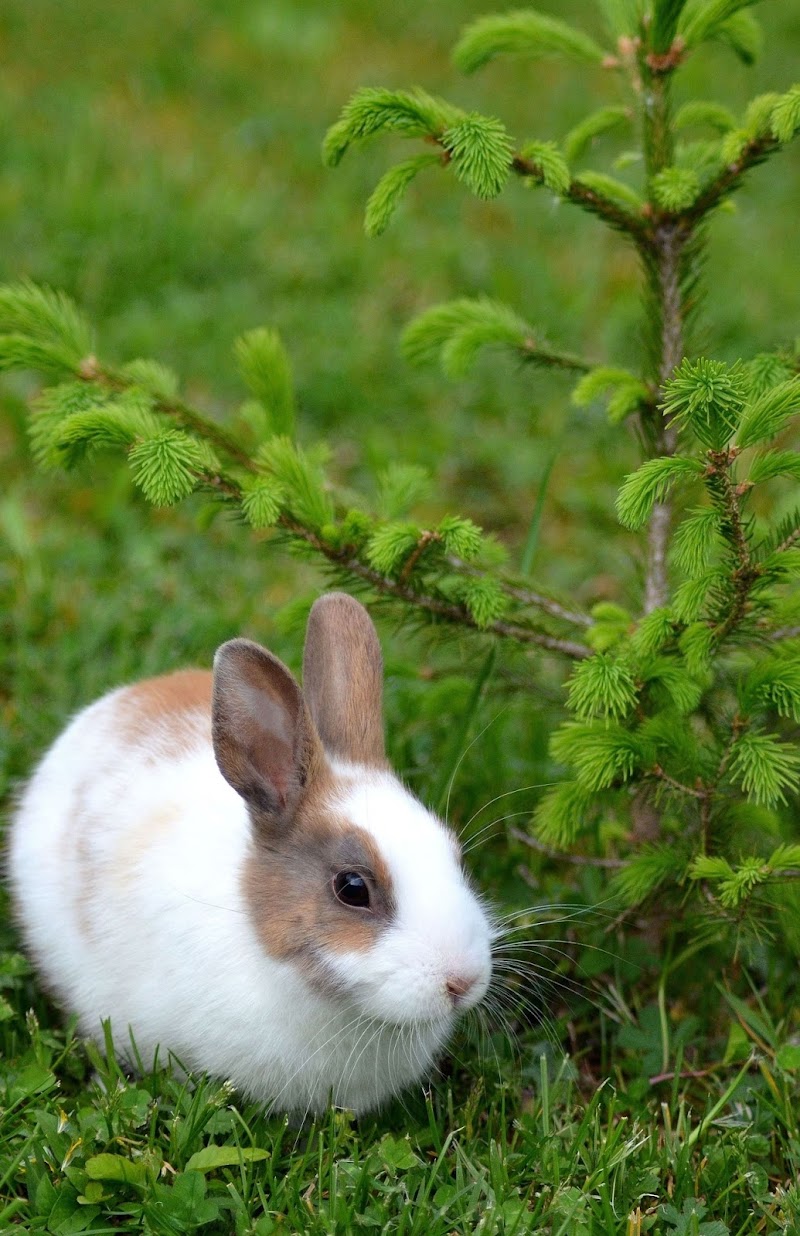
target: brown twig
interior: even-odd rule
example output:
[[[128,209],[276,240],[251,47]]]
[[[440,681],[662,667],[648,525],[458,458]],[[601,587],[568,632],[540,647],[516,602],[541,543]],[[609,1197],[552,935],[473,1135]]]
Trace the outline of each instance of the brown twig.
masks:
[[[580,866],[587,866],[617,870],[628,865],[622,860],[612,859],[564,853],[553,850],[526,833],[511,826],[509,832],[511,836],[549,858],[558,861]]]
[[[684,227],[693,228],[731,192],[739,187],[746,172],[761,162],[780,147],[780,142],[772,136],[763,136],[749,140],[735,161],[728,164],[715,180],[708,185],[689,207],[680,212],[680,218]]]
[[[535,338],[529,337],[520,346],[519,350],[522,354],[524,360],[530,363],[582,373],[587,373],[596,367],[593,363],[571,353],[559,351],[538,342]]]
[[[677,791],[700,800],[707,798],[707,790],[688,786],[667,774],[659,764],[656,764],[649,769],[650,775],[667,784]]]
[[[470,628],[478,632],[504,636],[525,644],[532,644],[574,659],[585,659],[593,654],[588,646],[573,641],[552,636],[529,626],[500,619],[496,619],[484,625],[479,624],[464,605],[419,592],[406,583],[385,576],[356,557],[348,550],[342,550],[327,543],[314,531],[305,527],[288,515],[281,515],[279,525],[293,535],[304,540],[338,568],[364,581],[381,593],[404,601],[414,608],[423,610],[451,623]]]
[[[731,477],[731,467],[739,451],[735,448],[718,451],[708,450],[709,464],[706,473],[710,484],[717,494],[724,518],[722,530],[728,532],[727,539],[733,549],[737,565],[733,573],[733,600],[728,614],[714,624],[714,635],[718,644],[725,640],[739,624],[747,612],[750,593],[754,584],[763,573],[763,567],[753,559],[745,530],[741,512],[740,495]]]
[[[667,554],[672,518],[672,510],[670,502],[663,501],[654,503],[648,530],[647,563],[645,585],[644,613],[648,614],[664,605],[668,599]]]
[[[610,226],[627,233],[643,246],[649,248],[648,228],[645,219],[637,216],[599,192],[578,180],[573,179],[561,197],[604,219]],[[545,181],[544,172],[540,164],[533,159],[515,153],[511,164],[512,170],[524,177],[533,179],[542,185]]]
[[[502,587],[510,596],[524,604],[541,609],[550,615],[572,624],[589,628],[595,623],[589,615],[568,609],[553,599],[534,591],[503,580]],[[450,555],[447,560],[455,569],[477,578],[485,577],[486,573],[455,556]]]
[[[184,427],[193,431],[217,448],[223,451],[240,466],[254,473],[257,469],[256,464],[239,442],[222,427],[178,398],[151,395],[154,410],[171,418]],[[87,356],[77,370],[77,377],[83,381],[97,383],[112,391],[123,392],[136,385],[135,381],[99,363],[95,356]]]
[[[404,564],[399,577],[400,583],[406,584],[411,575],[413,570],[427,546],[432,543],[441,541],[441,535],[433,530],[423,530],[420,535],[416,545],[409,555]]]
[[[660,217],[650,204],[648,246],[640,245],[640,252],[650,272],[659,309],[660,333],[656,378],[660,392],[683,357],[683,336],[685,305],[682,281],[685,251],[689,236],[674,221]],[[645,160],[648,182],[672,162],[674,141],[670,121],[672,84],[671,75],[684,49],[678,39],[664,56],[653,61],[652,56],[639,57],[642,86]],[[667,554],[672,521],[672,504],[668,497],[654,505],[649,521],[645,581],[644,613],[666,605],[669,593]],[[642,429],[652,440],[654,453],[661,455],[674,454],[677,436],[656,406],[655,411],[642,410]]]
[[[789,626],[777,629],[770,633],[768,637],[771,641],[779,641],[789,639],[794,639],[800,637],[800,625],[795,626]]]
[[[690,1069],[683,1070],[679,1072],[673,1071],[668,1071],[649,1077],[648,1081],[650,1085],[654,1085],[677,1078],[684,1079],[697,1079],[712,1075],[718,1072],[724,1065],[719,1064],[703,1069],[696,1070]]]
[[[780,553],[793,547],[800,539],[800,525],[790,532],[784,540],[776,547],[774,552]]]

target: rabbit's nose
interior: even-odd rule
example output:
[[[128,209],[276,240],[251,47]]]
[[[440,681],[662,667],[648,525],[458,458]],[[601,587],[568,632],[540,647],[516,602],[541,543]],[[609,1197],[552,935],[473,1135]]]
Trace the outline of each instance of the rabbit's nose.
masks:
[[[447,994],[455,1007],[464,1001],[476,984],[479,976],[475,975],[458,974],[450,976],[446,982],[445,987]]]

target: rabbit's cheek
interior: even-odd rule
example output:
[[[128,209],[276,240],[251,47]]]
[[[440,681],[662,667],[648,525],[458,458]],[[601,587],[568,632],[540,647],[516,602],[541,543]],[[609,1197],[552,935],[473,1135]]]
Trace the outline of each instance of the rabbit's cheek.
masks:
[[[480,1002],[487,990],[490,976],[489,952],[481,948],[453,948],[397,927],[386,931],[370,951],[330,954],[325,956],[328,972],[365,1014],[391,1024],[436,1024],[449,1028],[458,1017]]]

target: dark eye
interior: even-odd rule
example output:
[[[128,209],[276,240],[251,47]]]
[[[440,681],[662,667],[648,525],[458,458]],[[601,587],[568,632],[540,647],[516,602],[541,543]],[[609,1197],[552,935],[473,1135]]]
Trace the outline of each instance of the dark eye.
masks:
[[[333,889],[336,896],[342,903],[350,907],[363,908],[368,908],[370,903],[369,888],[366,879],[356,872],[347,871],[336,874],[333,880]]]

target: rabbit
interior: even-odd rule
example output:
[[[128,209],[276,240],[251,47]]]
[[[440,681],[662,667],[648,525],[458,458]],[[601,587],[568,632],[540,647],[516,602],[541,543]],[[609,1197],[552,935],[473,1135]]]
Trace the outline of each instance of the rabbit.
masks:
[[[315,601],[306,628],[302,690],[286,665],[257,644],[237,637],[217,649],[213,671],[183,670],[114,690],[78,714],[46,754],[21,797],[10,832],[10,875],[22,936],[55,999],[77,1016],[80,1033],[103,1042],[102,1018],[132,1045],[124,1057],[133,1069],[172,1053],[183,1068],[214,1074],[270,1109],[306,1116],[333,1102],[358,1114],[373,1109],[429,1072],[460,1015],[480,1004],[491,981],[493,925],[489,909],[469,884],[455,835],[403,787],[386,762],[382,717],[382,660],[377,634],[364,606],[345,593],[331,592]]]

